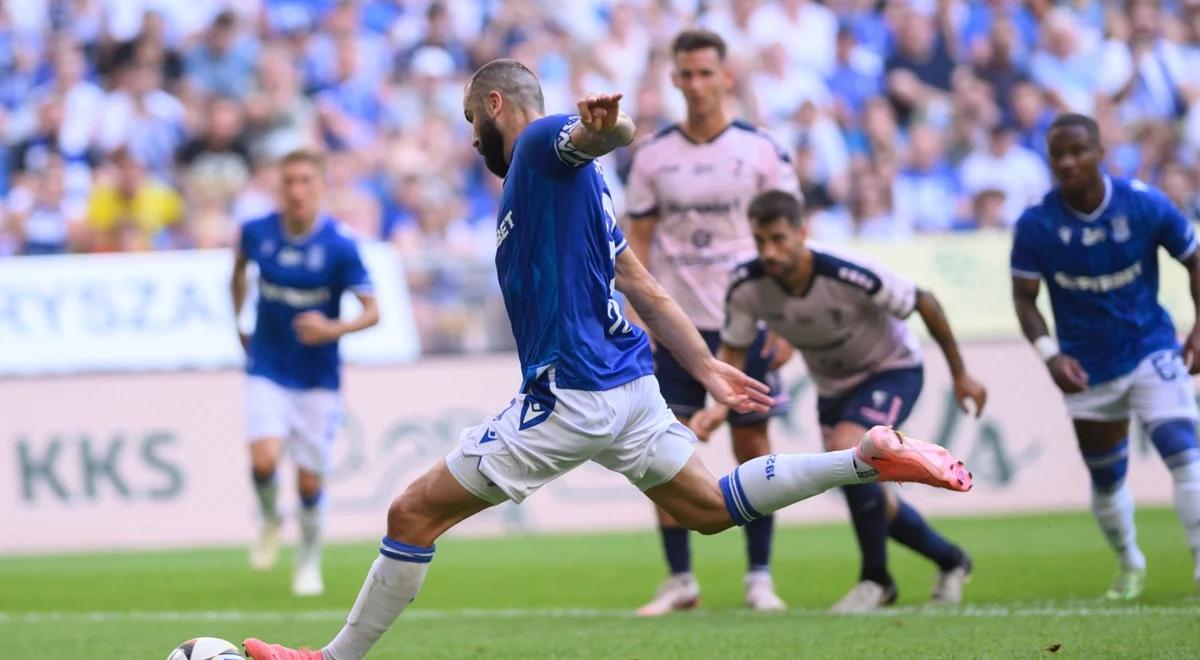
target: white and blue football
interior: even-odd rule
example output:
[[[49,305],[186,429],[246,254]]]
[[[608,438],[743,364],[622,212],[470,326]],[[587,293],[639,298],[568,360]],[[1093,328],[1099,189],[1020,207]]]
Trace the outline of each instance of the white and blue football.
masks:
[[[235,645],[225,640],[212,637],[201,637],[186,641],[172,651],[166,660],[245,660],[245,658]]]

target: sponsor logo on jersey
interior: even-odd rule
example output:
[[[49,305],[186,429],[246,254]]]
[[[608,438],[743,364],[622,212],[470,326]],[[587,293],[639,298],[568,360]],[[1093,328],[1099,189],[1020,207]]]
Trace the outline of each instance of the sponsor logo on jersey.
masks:
[[[504,241],[515,226],[512,212],[510,209],[500,222],[497,229],[497,248]]]
[[[1089,247],[1105,241],[1107,238],[1107,231],[1103,228],[1092,228],[1084,228],[1081,237],[1082,246]]]
[[[330,300],[332,291],[327,287],[321,287],[310,289],[302,289],[278,285],[262,279],[259,284],[259,292],[262,299],[273,302],[282,303],[295,308],[308,308],[320,305]]]
[[[1124,287],[1134,282],[1144,272],[1141,261],[1117,272],[1094,276],[1074,276],[1059,272],[1054,273],[1054,282],[1065,290],[1103,293]]]

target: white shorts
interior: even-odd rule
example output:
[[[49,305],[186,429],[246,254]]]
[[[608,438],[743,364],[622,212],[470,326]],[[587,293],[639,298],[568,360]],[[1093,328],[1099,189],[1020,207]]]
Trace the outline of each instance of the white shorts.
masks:
[[[246,384],[245,397],[246,438],[250,442],[268,438],[282,438],[290,456],[299,467],[307,471],[324,474],[330,470],[332,450],[342,418],[342,401],[338,391],[326,389],[297,390],[286,388],[264,377],[248,376]]]
[[[677,421],[659,392],[659,386],[654,376],[645,376],[621,386],[601,392],[561,389],[552,383],[552,373],[517,396],[499,415],[461,433],[460,446],[445,458],[450,471],[467,490],[494,505],[509,500],[519,503],[549,482],[589,460],[621,474],[642,491],[667,482],[681,470],[693,452],[693,433]]]
[[[1186,367],[1176,350],[1167,350],[1154,353],[1147,357],[1130,373],[1075,394],[1064,395],[1072,419],[1091,421],[1115,421],[1129,419],[1132,413],[1147,427],[1169,420],[1182,419],[1197,420],[1198,414],[1195,391]]]

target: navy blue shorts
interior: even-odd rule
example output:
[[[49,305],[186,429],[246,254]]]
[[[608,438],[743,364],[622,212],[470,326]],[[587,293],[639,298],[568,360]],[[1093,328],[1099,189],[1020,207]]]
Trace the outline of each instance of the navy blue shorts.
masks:
[[[655,373],[660,385],[660,391],[672,411],[678,416],[686,418],[693,415],[704,407],[707,394],[705,388],[688,373],[665,347],[659,345],[655,352]],[[747,351],[746,363],[743,370],[747,375],[769,385],[776,403],[770,412],[744,414],[731,412],[728,421],[731,426],[744,426],[765,422],[769,417],[787,415],[789,404],[777,373],[769,370],[770,358],[760,355],[767,334],[765,330],[759,333],[754,342]],[[720,345],[720,331],[700,331],[710,350],[715,354]]]
[[[840,422],[852,422],[868,428],[878,425],[899,426],[908,418],[923,387],[923,366],[878,372],[840,397],[818,397],[818,415],[821,428],[832,428]]]

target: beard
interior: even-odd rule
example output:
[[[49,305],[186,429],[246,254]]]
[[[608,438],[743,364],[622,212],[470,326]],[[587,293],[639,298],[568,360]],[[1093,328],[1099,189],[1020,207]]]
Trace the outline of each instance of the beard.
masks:
[[[486,168],[500,178],[505,178],[509,169],[509,165],[504,156],[504,139],[494,119],[489,118],[480,123],[479,134],[479,151],[483,157]]]

